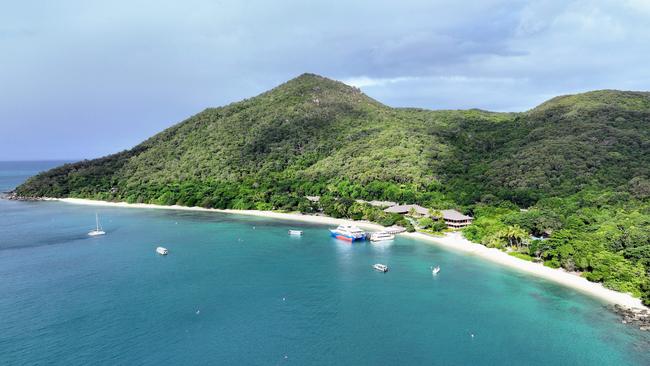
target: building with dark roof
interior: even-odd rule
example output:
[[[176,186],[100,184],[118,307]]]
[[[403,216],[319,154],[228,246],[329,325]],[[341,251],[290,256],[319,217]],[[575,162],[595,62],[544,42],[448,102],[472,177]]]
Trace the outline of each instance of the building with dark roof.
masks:
[[[389,207],[384,210],[384,212],[389,213],[406,214],[410,214],[414,212],[415,216],[426,217],[430,216],[429,211],[427,208],[417,205],[394,205],[396,206]]]
[[[462,228],[470,225],[473,221],[473,217],[465,215],[455,210],[441,210],[442,217],[445,222],[449,228]]]

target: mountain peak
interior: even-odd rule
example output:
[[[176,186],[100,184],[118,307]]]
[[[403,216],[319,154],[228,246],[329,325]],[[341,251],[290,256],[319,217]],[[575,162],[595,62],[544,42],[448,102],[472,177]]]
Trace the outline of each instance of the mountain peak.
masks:
[[[362,93],[360,89],[326,77],[311,73],[304,73],[283,83],[261,95],[274,97],[285,96],[307,98],[311,100],[323,102],[327,101],[337,103],[344,102],[356,104],[360,102],[366,102],[379,106],[384,105]]]
[[[336,80],[312,73],[304,73],[294,78],[289,80],[280,86],[302,87],[317,88],[339,89],[340,90],[359,92],[359,89],[348,85]]]
[[[646,92],[613,90],[611,89],[604,89],[581,93],[558,96],[547,101],[534,108],[531,112],[543,112],[547,110],[561,108],[571,111],[582,110],[590,110],[604,108],[614,108],[633,111],[650,110],[650,93]]]
[[[303,73],[296,77],[290,80],[310,80],[329,81],[334,81],[336,80],[329,79],[323,76],[313,73],[305,72],[307,73]]]

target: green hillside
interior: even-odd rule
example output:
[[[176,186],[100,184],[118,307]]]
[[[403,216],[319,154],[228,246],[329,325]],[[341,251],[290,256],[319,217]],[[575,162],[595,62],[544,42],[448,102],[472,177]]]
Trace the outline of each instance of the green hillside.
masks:
[[[456,207],[476,216],[476,223],[466,231],[466,235],[489,246],[512,247],[512,236],[520,230],[515,252],[543,261],[548,265],[584,272],[586,277],[616,289],[650,297],[648,268],[650,264],[650,93],[605,90],[554,98],[525,113],[496,113],[478,110],[442,111],[390,108],[368,97],[355,88],[316,75],[304,74],[259,96],[218,108],[208,109],[156,135],[132,149],[104,158],[64,165],[33,177],[15,190],[19,196],[78,197],[120,201],[203,206],[221,208],[301,210],[308,213],[318,208],[333,216],[364,218],[386,223],[400,220],[354,202],[354,199],[378,199],[417,203],[436,208]],[[322,195],[320,206],[307,201],[306,195]],[[528,241],[528,235],[543,236],[545,240]]]

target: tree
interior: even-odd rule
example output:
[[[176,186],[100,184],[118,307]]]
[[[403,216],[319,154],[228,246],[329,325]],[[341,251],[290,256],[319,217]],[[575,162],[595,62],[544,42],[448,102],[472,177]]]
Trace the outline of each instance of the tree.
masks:
[[[644,199],[650,197],[650,180],[646,179],[642,177],[636,177],[632,179],[628,182],[630,192],[636,197],[640,199]]]
[[[424,217],[418,220],[418,226],[424,229],[430,228],[434,225],[434,221],[430,218],[428,217]]]
[[[443,216],[440,210],[434,209],[429,209],[429,212],[428,210],[430,217],[431,217],[435,219],[441,219]]]
[[[518,249],[523,245],[527,245],[528,241],[529,235],[526,231],[517,225],[512,225],[514,226],[509,226],[504,229],[500,230],[497,235],[499,237],[506,240],[509,246]]]

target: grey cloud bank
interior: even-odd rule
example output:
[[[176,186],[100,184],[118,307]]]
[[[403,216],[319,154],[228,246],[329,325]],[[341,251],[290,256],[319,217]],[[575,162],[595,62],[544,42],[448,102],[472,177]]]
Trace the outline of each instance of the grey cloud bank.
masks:
[[[501,111],[524,111],[555,95],[605,88],[650,90],[650,70],[647,66],[647,56],[650,52],[650,3],[643,1],[487,1],[475,2],[411,1],[399,2],[356,1],[351,4],[329,2],[193,1],[173,3],[161,1],[127,2],[62,1],[50,4],[32,1],[6,3],[0,18],[0,160],[27,159],[91,158],[128,148],[147,137],[207,107],[223,105],[259,93],[303,72],[313,72],[360,86],[367,94],[389,105],[441,109],[478,108]]]

